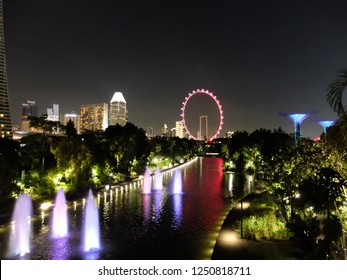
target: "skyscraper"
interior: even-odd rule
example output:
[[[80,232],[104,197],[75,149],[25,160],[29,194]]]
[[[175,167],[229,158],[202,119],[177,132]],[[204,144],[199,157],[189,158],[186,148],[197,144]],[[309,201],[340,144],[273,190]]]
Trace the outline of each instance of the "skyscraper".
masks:
[[[11,138],[13,137],[12,133],[10,113],[9,100],[8,93],[7,76],[6,63],[5,52],[4,31],[3,8],[3,2],[4,1],[0,0],[0,138]]]
[[[108,126],[108,104],[106,103],[97,103],[99,104],[95,104],[83,105],[81,107],[80,120],[80,124],[81,132],[85,132],[89,130],[94,131],[98,131],[105,130]]]
[[[74,124],[75,128],[77,132],[77,134],[80,134],[80,115],[77,114],[73,112],[74,113],[66,114],[62,115],[61,118],[61,122],[63,125],[67,125],[68,121],[72,121]]]
[[[122,93],[120,92],[115,92],[110,102],[109,117],[109,126],[118,124],[122,126],[125,126],[127,122],[127,117],[126,102]]]
[[[168,137],[169,135],[168,136],[169,132],[169,129],[167,125],[168,124],[163,124],[161,131],[161,136]]]
[[[27,132],[31,131],[29,117],[38,117],[38,107],[35,103],[35,101],[29,101],[28,99],[27,103],[23,103],[22,106],[21,125],[21,131],[25,131]]]
[[[47,120],[49,121],[58,122],[59,120],[59,104],[53,104],[53,108],[47,108]]]
[[[175,136],[181,138],[185,138],[185,133],[184,128],[183,121],[179,120],[181,121],[176,121],[175,132]]]

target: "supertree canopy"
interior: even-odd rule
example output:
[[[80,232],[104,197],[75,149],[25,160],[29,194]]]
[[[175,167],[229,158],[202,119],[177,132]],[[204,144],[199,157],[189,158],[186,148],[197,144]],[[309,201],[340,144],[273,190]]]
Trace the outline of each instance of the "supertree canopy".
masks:
[[[301,137],[301,123],[308,117],[315,113],[279,113],[280,115],[285,116],[289,118],[293,121],[294,125],[294,131],[295,143],[298,144],[298,142]]]

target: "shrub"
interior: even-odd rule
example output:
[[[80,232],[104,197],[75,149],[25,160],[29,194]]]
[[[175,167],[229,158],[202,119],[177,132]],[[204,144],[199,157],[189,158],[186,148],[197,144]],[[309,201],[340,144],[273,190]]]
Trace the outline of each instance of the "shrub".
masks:
[[[263,216],[257,217],[253,215],[243,219],[243,238],[259,241],[264,240],[268,241],[281,240],[288,240],[291,236],[290,231],[286,227],[284,223],[279,219],[278,219],[272,211]],[[238,231],[240,231],[241,222],[238,222],[237,225]]]

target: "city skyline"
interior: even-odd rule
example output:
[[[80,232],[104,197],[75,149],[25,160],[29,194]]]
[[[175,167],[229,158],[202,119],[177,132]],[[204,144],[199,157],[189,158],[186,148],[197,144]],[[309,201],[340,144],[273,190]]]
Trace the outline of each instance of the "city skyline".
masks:
[[[347,68],[347,38],[341,35],[347,32],[347,20],[344,15],[347,5],[344,1],[277,1],[237,3],[233,1],[215,4],[210,1],[196,1],[168,3],[155,1],[147,2],[116,3],[112,1],[97,4],[93,1],[38,1],[34,3],[4,0],[4,22],[9,92],[12,124],[20,124],[21,103],[35,99],[41,114],[53,104],[59,104],[61,113],[79,112],[82,104],[108,103],[114,92],[121,91],[127,101],[128,121],[142,128],[153,127],[157,135],[165,122],[172,128],[180,118],[180,109],[185,98],[191,90],[204,89],[212,91],[218,98],[223,106],[224,120],[222,136],[228,131],[253,131],[258,128],[273,129],[280,127],[289,133],[293,133],[292,122],[279,116],[278,112],[304,113],[316,111],[315,119],[334,120],[338,118],[328,105],[326,99],[327,87],[335,78],[339,69]],[[314,138],[323,132],[322,127],[309,118],[302,123],[302,136]]]

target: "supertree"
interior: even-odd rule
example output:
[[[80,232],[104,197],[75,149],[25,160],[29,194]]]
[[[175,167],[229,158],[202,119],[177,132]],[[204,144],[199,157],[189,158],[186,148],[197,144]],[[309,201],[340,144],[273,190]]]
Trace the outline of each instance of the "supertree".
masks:
[[[280,115],[285,116],[289,118],[293,121],[294,125],[294,133],[295,141],[296,145],[297,145],[301,137],[301,123],[308,117],[315,113],[279,113]]]
[[[317,123],[323,127],[323,132],[325,139],[326,137],[326,131],[328,127],[332,126],[335,122],[336,121],[330,120],[322,120],[320,121],[316,121]]]

